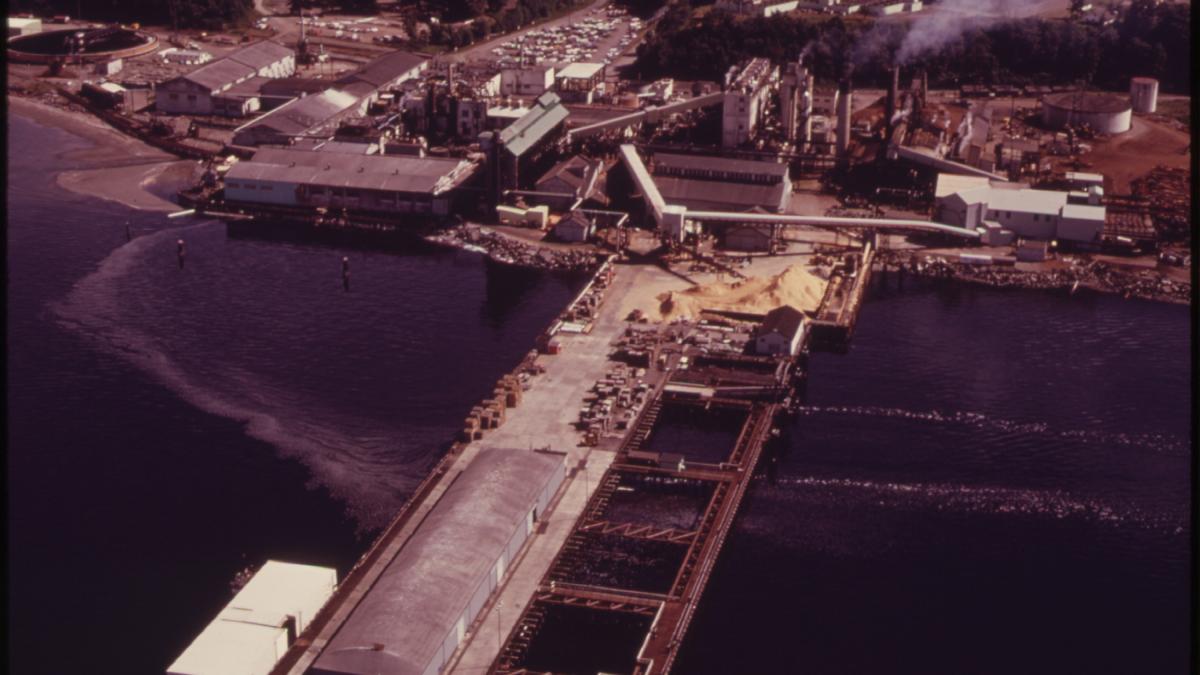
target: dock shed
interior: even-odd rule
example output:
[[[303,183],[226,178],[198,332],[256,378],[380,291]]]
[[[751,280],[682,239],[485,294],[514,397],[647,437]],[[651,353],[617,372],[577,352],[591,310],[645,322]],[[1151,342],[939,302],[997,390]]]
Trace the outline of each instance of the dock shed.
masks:
[[[767,313],[763,322],[755,332],[754,338],[755,352],[759,354],[782,354],[795,355],[803,341],[806,327],[806,321],[803,313],[790,305],[784,305],[774,309]]]
[[[294,641],[304,630],[331,596],[337,586],[336,569],[270,560],[266,563],[173,663],[167,670],[167,675],[225,675],[232,673],[251,675],[267,675]]]
[[[414,535],[398,553],[317,658],[309,672],[315,675],[436,675],[445,666],[538,522],[566,476],[566,454],[528,450],[485,447],[457,478]]]
[[[468,160],[375,155],[270,148],[257,151],[251,160],[239,162],[225,176],[225,197],[227,201],[287,206],[345,208],[387,213],[445,215],[449,213],[451,191],[472,175],[477,166]]]

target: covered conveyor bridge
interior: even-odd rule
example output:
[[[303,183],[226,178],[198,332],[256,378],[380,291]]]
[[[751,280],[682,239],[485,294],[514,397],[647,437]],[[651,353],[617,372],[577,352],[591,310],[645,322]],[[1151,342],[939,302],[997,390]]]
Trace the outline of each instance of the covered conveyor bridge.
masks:
[[[700,222],[726,222],[808,226],[836,229],[866,229],[883,231],[939,233],[973,239],[979,238],[979,233],[973,230],[929,221],[892,218],[859,218],[717,211],[689,211],[682,205],[666,204],[633,144],[625,144],[620,147],[620,156],[634,182],[647,204],[659,228],[668,230],[675,238],[682,238],[685,228],[685,221]]]

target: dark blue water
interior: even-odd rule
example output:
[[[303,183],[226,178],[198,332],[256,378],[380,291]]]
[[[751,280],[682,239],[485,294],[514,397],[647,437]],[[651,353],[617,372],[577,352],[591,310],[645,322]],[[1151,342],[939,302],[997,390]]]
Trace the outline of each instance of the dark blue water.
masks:
[[[683,673],[1188,673],[1190,642],[1190,379],[1188,309],[1102,296],[1000,291],[935,284],[913,285],[876,294],[863,309],[850,354],[813,356],[807,408],[788,429],[788,444],[774,485],[764,479],[755,486],[721,558],[678,662]]]
[[[272,558],[348,569],[461,427],[462,417],[530,348],[534,338],[568,301],[579,280],[493,268],[469,253],[376,254],[314,245],[229,236],[220,222],[171,221],[62,191],[52,183],[55,170],[76,166],[69,153],[86,143],[63,132],[10,116],[8,209],[9,663],[15,673],[161,673],[230,598],[229,582],[240,568]],[[341,256],[351,256],[352,293],[342,292]],[[186,239],[186,266],[178,268],[175,241]],[[138,237],[126,243],[126,220]]]

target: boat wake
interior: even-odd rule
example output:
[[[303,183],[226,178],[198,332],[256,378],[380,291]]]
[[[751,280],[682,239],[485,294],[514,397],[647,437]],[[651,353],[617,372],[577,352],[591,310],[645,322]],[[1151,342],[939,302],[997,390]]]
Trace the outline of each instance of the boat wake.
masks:
[[[1134,529],[1168,535],[1185,535],[1189,529],[1186,514],[1173,514],[1151,511],[1133,504],[1116,504],[1109,501],[1075,495],[1065,491],[996,487],[981,485],[894,482],[841,478],[805,477],[782,477],[769,489],[772,498],[790,502],[810,502],[824,504],[862,504],[889,511],[932,511],[963,515],[1022,516],[1058,520],[1079,520],[1105,526]]]
[[[961,425],[980,430],[1008,434],[1024,434],[1089,444],[1128,447],[1148,450],[1167,455],[1190,456],[1190,445],[1187,440],[1165,434],[1151,433],[1116,433],[1092,430],[1068,429],[1056,429],[1045,422],[1022,422],[991,417],[984,414],[966,411],[917,411],[894,408],[867,406],[803,406],[798,409],[799,414],[806,416],[828,414],[899,419],[933,423]]]
[[[139,328],[148,323],[138,318],[154,310],[153,303],[126,292],[122,281],[153,251],[155,255],[173,247],[173,240],[190,230],[215,226],[210,222],[163,230],[136,238],[112,252],[95,271],[75,284],[65,298],[49,307],[58,323],[101,350],[126,360],[196,408],[243,424],[246,435],[274,446],[282,456],[302,462],[313,476],[308,488],[324,487],[344,505],[362,533],[386,525],[425,472],[429,452],[414,448],[398,448],[397,428],[380,428],[380,424],[327,409],[230,361],[224,354],[205,360],[205,372],[197,373],[174,355],[172,335]]]

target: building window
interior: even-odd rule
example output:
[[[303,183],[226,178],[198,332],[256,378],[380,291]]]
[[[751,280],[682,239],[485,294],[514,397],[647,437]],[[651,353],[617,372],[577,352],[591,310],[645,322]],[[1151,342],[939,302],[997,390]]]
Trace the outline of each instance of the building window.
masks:
[[[195,102],[196,100],[196,95],[192,94],[188,94],[187,97],[190,103],[191,102]]]
[[[178,94],[174,93],[169,93],[169,99],[175,101],[173,100],[178,100]]]
[[[1010,211],[1006,211],[1005,214],[1005,218],[1007,219],[1011,219],[1011,213]]]

